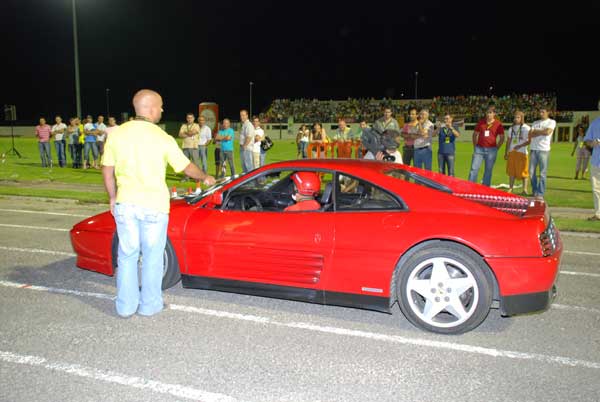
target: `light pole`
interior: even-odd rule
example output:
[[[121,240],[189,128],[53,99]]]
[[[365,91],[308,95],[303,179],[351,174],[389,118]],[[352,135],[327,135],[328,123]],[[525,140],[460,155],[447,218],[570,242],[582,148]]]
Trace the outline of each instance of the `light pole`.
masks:
[[[415,71],[415,99],[418,99],[418,71]]]
[[[251,119],[253,118],[252,109],[252,91],[253,83],[251,80],[249,83],[249,114]]]
[[[76,108],[77,116],[81,118],[81,102],[80,87],[79,68],[78,45],[77,26],[76,13],[76,9],[75,0],[72,0],[72,12],[73,34],[74,62],[75,74],[75,80],[76,102]]]
[[[107,120],[110,115],[110,108],[109,97],[110,89],[108,88],[106,88],[106,119],[107,117]]]

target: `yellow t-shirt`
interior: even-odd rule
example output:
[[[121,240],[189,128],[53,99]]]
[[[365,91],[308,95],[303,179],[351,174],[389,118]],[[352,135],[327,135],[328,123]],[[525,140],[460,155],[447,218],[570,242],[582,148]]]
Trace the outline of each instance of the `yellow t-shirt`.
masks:
[[[81,124],[78,126],[79,130],[78,142],[79,144],[83,144],[85,143],[85,139],[84,126],[85,125]]]
[[[117,186],[117,195],[116,202],[133,204],[168,214],[170,205],[170,195],[165,179],[166,168],[167,162],[177,172],[183,171],[190,162],[179,147],[175,139],[154,124],[143,120],[135,120],[124,123],[114,130],[106,140],[102,164],[106,166],[114,166]]]

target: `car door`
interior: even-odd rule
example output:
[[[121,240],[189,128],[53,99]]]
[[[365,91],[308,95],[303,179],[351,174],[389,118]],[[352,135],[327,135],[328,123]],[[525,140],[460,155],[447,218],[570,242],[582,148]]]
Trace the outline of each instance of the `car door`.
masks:
[[[404,224],[406,209],[401,200],[383,189],[359,178],[339,173],[335,188],[335,244],[333,262],[325,277],[326,285],[329,291],[374,296],[388,297],[391,275],[402,251],[400,239],[406,232]]]
[[[333,248],[333,213],[324,211],[283,212],[284,207],[293,202],[291,198],[289,176],[293,171],[275,171],[255,176],[228,191],[225,195],[224,205],[217,208],[200,208],[190,218],[186,226],[185,251],[188,274],[236,281],[315,289],[322,289],[321,275],[331,263]]]

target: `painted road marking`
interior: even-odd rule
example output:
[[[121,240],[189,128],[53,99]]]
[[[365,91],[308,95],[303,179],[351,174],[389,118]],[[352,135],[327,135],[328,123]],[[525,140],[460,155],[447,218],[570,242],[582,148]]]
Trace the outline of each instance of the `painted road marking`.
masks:
[[[18,209],[0,209],[0,212],[11,212],[22,213],[37,214],[52,215],[61,216],[82,217],[90,217],[91,215],[70,214],[66,213],[51,212],[45,211],[22,210]]]
[[[330,327],[301,322],[286,322],[276,321],[268,317],[242,314],[175,304],[169,304],[170,309],[209,316],[246,321],[277,326],[351,337],[355,337],[392,343],[406,345],[429,347],[439,349],[450,350],[495,357],[523,360],[529,360],[566,366],[600,369],[600,362],[589,361],[560,356],[556,356],[533,353],[520,352],[462,344],[451,342],[429,340],[392,335],[335,327]],[[84,292],[40,286],[27,286],[27,284],[7,281],[0,281],[0,285],[15,288],[69,294],[79,293],[84,296],[108,299],[114,297],[106,294]]]
[[[0,246],[0,250],[10,251],[23,252],[36,253],[56,255],[61,255],[73,257],[77,255],[75,253],[58,251],[41,249],[25,248],[12,247]]]
[[[560,271],[560,274],[572,275],[577,276],[585,276],[596,277],[600,277],[600,274],[592,273],[577,272],[571,271]]]
[[[16,228],[29,229],[41,230],[56,231],[67,232],[71,229],[54,228],[50,227],[30,226],[23,225],[9,224],[0,224],[0,227]]]
[[[102,299],[114,300],[115,296],[102,293],[89,292],[66,289],[57,288],[35,285],[0,280],[0,285],[7,287],[32,290],[53,293],[66,294],[79,296],[84,297],[90,297]]]
[[[577,251],[564,250],[564,253],[571,254],[583,255],[600,256],[600,253],[587,252]]]
[[[569,305],[565,305],[553,303],[550,308],[555,308],[561,310],[573,310],[586,312],[600,314],[600,309],[585,307]]]
[[[52,362],[40,356],[24,355],[14,353],[0,350],[0,360],[5,362],[40,367],[51,370],[66,373],[77,376],[142,389],[150,390],[157,393],[164,394],[168,394],[177,397],[206,402],[235,402],[239,400],[226,395],[215,393],[175,384],[170,384],[144,378],[127,375],[112,371],[98,369],[77,364],[71,364],[60,362]]]

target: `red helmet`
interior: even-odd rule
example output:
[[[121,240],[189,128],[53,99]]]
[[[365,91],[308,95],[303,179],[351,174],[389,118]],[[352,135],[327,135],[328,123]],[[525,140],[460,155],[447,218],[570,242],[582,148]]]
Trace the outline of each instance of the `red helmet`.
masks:
[[[297,192],[303,195],[312,196],[320,191],[321,183],[319,176],[313,172],[297,172],[291,175],[292,180],[296,186]]]

